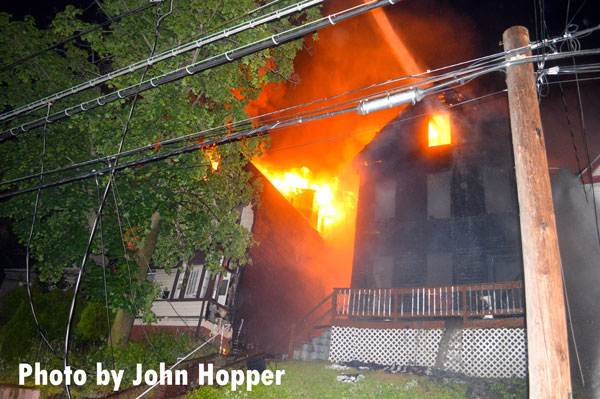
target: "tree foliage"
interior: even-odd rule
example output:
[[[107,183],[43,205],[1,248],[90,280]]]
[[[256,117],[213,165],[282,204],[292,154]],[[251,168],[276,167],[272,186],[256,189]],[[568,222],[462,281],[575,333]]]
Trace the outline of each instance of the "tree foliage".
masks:
[[[260,188],[252,184],[244,165],[260,152],[264,142],[257,138],[120,171],[104,208],[102,223],[92,247],[92,255],[106,254],[107,289],[111,307],[132,313],[148,308],[157,291],[148,282],[132,282],[136,267],[134,259],[150,228],[151,214],[159,211],[161,219],[160,236],[151,260],[154,265],[169,269],[190,258],[196,249],[207,253],[206,266],[218,272],[222,256],[241,266],[249,263],[247,249],[254,244],[250,233],[238,224],[240,206],[254,200]],[[264,84],[289,78],[293,71],[293,59],[303,43],[295,41],[247,57],[141,94],[138,99],[125,141],[123,151],[154,143],[153,154],[171,149],[159,143],[172,138],[247,118],[244,109],[250,99],[256,98]],[[168,12],[170,2],[166,1],[95,32],[70,42],[0,74],[0,108],[3,112],[148,57],[153,43],[158,8],[162,16]],[[65,267],[80,266],[90,229],[89,218],[95,211],[108,176],[45,189],[41,194],[36,229],[32,242],[32,254],[40,281],[55,283],[61,279]],[[116,153],[132,98],[124,99],[47,126],[46,170]],[[173,12],[163,19],[158,36],[157,53],[231,25],[231,20],[256,8],[260,3],[250,0],[182,0],[173,2]],[[39,29],[31,16],[16,22],[7,14],[0,14],[0,48],[6,65],[94,25],[82,19],[82,10],[69,6],[56,16],[49,28]],[[310,9],[294,19],[285,18],[151,66],[146,77],[152,77],[288,29],[302,19],[313,18],[319,9]],[[39,172],[42,149],[42,128],[0,145],[0,175],[3,181]],[[12,218],[16,235],[25,244],[31,223],[35,192],[0,203],[0,216]],[[139,82],[141,70],[60,101],[50,108],[55,111]],[[84,295],[93,301],[104,302],[103,271],[97,256],[86,267]],[[107,14],[114,16],[139,6],[139,0],[105,0],[102,5]],[[45,178],[51,180],[107,166],[96,165]],[[47,110],[42,109],[16,121],[12,125],[43,116]],[[36,179],[2,188],[15,189],[37,184]],[[217,171],[211,168],[210,159],[220,161]],[[263,14],[289,2],[264,8]]]

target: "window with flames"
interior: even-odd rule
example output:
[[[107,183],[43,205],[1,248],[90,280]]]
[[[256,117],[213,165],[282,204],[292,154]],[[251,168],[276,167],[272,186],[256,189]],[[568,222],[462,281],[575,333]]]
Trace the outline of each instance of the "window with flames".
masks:
[[[435,114],[431,117],[429,121],[428,136],[428,143],[429,147],[447,145],[451,145],[451,135],[450,118],[449,114],[446,113],[442,114]]]

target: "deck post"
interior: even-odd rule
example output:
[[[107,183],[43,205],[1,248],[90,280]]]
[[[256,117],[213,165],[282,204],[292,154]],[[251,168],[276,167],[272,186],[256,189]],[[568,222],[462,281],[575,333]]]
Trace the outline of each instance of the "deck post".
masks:
[[[295,337],[296,323],[293,323],[290,329],[290,338],[288,352],[288,357],[289,359],[293,358],[294,350]]]
[[[466,326],[467,326],[468,318],[467,306],[466,293],[466,289],[462,291],[462,296],[463,316],[463,325]],[[461,291],[459,290],[458,292],[460,293]]]

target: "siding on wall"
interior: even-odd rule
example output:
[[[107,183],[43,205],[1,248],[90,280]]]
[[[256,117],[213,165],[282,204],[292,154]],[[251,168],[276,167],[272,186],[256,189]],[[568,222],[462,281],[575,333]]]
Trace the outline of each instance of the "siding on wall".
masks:
[[[451,112],[452,144],[448,146],[427,147],[427,115],[430,109],[440,105],[440,97],[431,97],[404,111],[393,121],[384,127],[356,158],[354,164],[360,175],[360,188],[358,202],[352,281],[352,286],[369,288],[386,287],[383,276],[387,276],[386,259],[394,258],[393,286],[409,286],[437,284],[490,282],[499,279],[520,278],[519,271],[522,267],[517,198],[509,121],[496,113],[496,104],[459,107]],[[393,216],[383,199],[389,197],[391,181],[395,181],[396,204]],[[457,96],[451,93],[442,103],[456,103]],[[482,109],[489,105],[491,113]]]
[[[154,282],[162,288],[162,289],[170,292],[172,290],[176,274],[176,270],[172,270],[170,274],[168,274],[162,269],[156,269],[154,276]]]
[[[203,304],[203,301],[175,301],[155,300],[152,305],[152,310],[158,317],[169,316],[178,317],[178,314],[183,317],[192,316],[198,317],[201,313]]]

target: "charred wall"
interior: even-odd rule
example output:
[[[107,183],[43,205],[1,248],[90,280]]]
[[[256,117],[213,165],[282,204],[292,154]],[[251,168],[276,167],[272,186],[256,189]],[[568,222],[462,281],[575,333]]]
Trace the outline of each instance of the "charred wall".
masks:
[[[520,238],[517,197],[508,119],[483,105],[459,105],[450,112],[452,139],[451,145],[428,147],[429,112],[445,104],[459,104],[463,99],[457,92],[447,92],[437,98],[427,99],[403,112],[386,126],[355,160],[355,165],[360,174],[360,182],[352,285],[356,287],[378,287],[507,281],[521,278]]]
[[[321,262],[326,250],[325,244],[320,235],[311,227],[309,223],[278,191],[257,169],[251,166],[252,172],[263,184],[260,207],[254,209],[253,238],[259,243],[249,251],[253,263],[243,270],[236,300],[238,320],[244,319],[244,327],[248,341],[263,350],[271,352],[286,352],[288,343],[290,326],[306,313],[327,294],[323,288],[318,268],[327,266]]]

